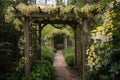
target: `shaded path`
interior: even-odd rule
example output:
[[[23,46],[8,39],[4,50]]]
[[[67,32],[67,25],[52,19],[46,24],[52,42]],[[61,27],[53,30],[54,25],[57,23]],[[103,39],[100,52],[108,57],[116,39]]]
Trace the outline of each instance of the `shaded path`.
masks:
[[[55,55],[53,67],[54,67],[54,72],[55,80],[75,80],[71,75],[71,74],[67,68],[67,65],[65,61],[63,56],[62,51],[57,51],[57,53]]]

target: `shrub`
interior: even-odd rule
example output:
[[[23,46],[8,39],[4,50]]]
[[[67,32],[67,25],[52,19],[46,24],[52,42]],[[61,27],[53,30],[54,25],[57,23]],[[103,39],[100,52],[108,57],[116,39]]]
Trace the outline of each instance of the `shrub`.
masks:
[[[52,76],[53,72],[52,74],[53,69],[52,68],[52,64],[48,61],[43,60],[41,61],[35,61],[32,67],[32,69],[30,75],[31,76],[25,77],[24,74],[24,70],[23,69],[19,69],[19,70],[12,73],[2,74],[0,74],[0,80],[52,80]]]
[[[11,63],[12,50],[11,49],[12,44],[8,42],[3,42],[1,43],[0,44],[0,65],[5,64]]]
[[[32,71],[28,80],[52,80],[52,64],[50,62],[43,60],[41,61],[35,61],[35,62],[32,68]]]
[[[44,45],[42,45],[42,59],[44,60],[51,61],[49,62],[53,63],[53,56],[54,58],[53,50],[50,46]]]
[[[20,69],[20,70],[9,73],[4,73],[0,74],[0,80],[21,80],[21,79],[24,74],[24,70],[22,69]]]
[[[65,60],[68,66],[73,67],[74,65],[74,58],[73,53],[74,55],[73,51],[73,47],[69,46],[71,47],[67,47],[69,48],[63,50],[63,54],[65,58]]]
[[[68,54],[67,56],[66,54],[65,60],[68,65],[68,66],[73,67],[74,65],[74,61],[73,54]]]

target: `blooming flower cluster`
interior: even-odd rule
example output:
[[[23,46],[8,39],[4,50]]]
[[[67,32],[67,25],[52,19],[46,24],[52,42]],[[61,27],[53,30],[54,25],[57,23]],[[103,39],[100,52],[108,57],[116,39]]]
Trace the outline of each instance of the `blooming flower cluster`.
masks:
[[[91,71],[95,69],[97,70],[100,66],[101,68],[101,64],[99,63],[101,59],[101,57],[96,54],[95,51],[96,48],[95,45],[91,45],[89,49],[86,50],[86,54],[90,56],[87,57],[87,66],[89,66]]]
[[[113,40],[112,36],[113,34],[112,32],[114,28],[113,23],[112,17],[114,16],[114,12],[109,10],[108,9],[102,17],[103,19],[103,23],[102,25],[97,27],[93,30],[91,32],[91,38],[93,39],[93,43],[86,51],[87,56],[88,54],[87,61],[87,66],[88,66],[90,70],[97,70],[102,66],[102,62],[103,58],[104,55],[101,55],[101,53],[103,53],[107,54],[104,50],[108,50],[109,45],[106,44]],[[103,50],[101,50],[102,48]],[[103,49],[104,48],[106,49]]]
[[[91,37],[94,41],[95,44],[97,40],[100,40],[102,43],[107,42],[112,40],[112,32],[111,32],[113,28],[113,20],[111,19],[112,17],[110,16],[113,16],[113,11],[106,11],[106,12],[103,17],[104,21],[102,26],[99,26],[95,29],[91,31],[91,33],[92,37]]]

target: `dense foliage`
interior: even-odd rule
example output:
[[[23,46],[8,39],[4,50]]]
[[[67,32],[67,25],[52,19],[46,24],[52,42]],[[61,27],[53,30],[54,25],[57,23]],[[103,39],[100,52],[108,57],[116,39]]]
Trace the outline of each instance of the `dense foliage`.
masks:
[[[19,53],[18,42],[19,39],[22,34],[22,32],[18,31],[15,27],[15,26],[12,22],[8,23],[5,21],[5,17],[4,16],[6,12],[6,8],[11,4],[14,4],[14,1],[10,0],[0,0],[0,8],[1,6],[0,11],[0,37],[1,35],[0,42],[0,69],[1,73],[6,73],[8,71],[12,71],[16,68],[13,68],[16,62],[16,60],[17,62],[19,58],[19,54],[17,53]],[[9,65],[9,70],[8,68]]]
[[[91,32],[91,37],[93,40],[93,42],[91,46],[87,49],[86,54],[88,55],[87,60],[87,64],[86,77],[87,75],[86,80],[92,79],[90,80],[118,80],[120,79],[119,74],[120,76],[120,56],[119,54],[120,50],[118,46],[119,46],[119,18],[116,17],[119,17],[119,11],[118,11],[120,4],[120,2],[116,0],[117,1],[112,1],[112,0],[108,2],[106,1],[104,2],[108,4],[106,4],[102,5],[102,8],[104,8],[104,13],[103,11],[101,15],[100,13],[98,18],[98,16],[94,19],[96,19],[100,22],[95,22],[94,28]]]
[[[54,53],[53,51],[55,50],[50,46],[48,45],[44,45],[43,43],[42,48],[42,59],[47,61],[50,62],[51,62],[51,65],[53,63]]]
[[[32,66],[32,69],[30,75],[31,76],[25,77],[24,76],[24,70],[23,69],[19,69],[19,70],[12,73],[2,74],[0,76],[0,80],[52,80],[53,74],[52,69],[53,71],[52,66],[53,65],[49,62],[44,60],[41,61],[37,60],[37,62],[36,60]]]
[[[53,69],[52,68],[52,64],[50,62],[46,61],[42,60],[44,61],[36,61],[33,65],[32,70],[30,74],[30,77],[29,77],[25,79],[22,80],[52,80],[52,76],[53,72],[52,74]]]
[[[66,62],[69,67],[74,67],[74,48],[71,46],[69,46],[69,47],[63,50],[62,52],[64,56]]]

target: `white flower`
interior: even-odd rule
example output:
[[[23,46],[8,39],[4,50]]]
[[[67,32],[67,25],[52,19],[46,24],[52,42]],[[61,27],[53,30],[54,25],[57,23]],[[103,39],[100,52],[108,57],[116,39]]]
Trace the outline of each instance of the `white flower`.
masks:
[[[93,57],[96,58],[97,56],[94,51],[93,53]]]
[[[111,18],[109,17],[110,18],[106,18],[105,17],[104,22],[109,22]]]
[[[97,39],[101,39],[103,37],[101,35],[97,35],[96,38]]]

